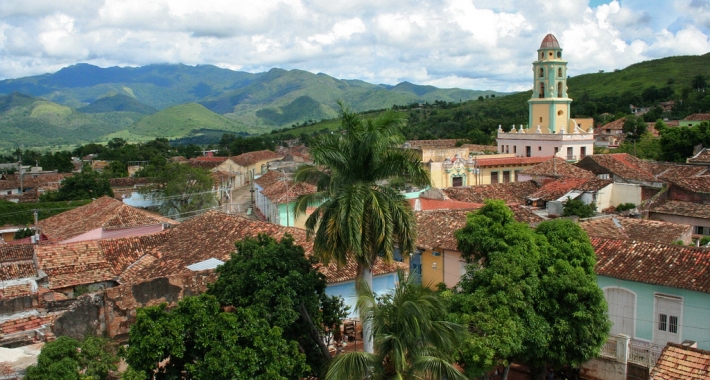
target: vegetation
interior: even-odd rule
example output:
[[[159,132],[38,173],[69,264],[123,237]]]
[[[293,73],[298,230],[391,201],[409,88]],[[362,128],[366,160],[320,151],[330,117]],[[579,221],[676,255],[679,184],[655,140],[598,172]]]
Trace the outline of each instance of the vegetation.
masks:
[[[307,363],[316,371],[331,357],[323,342],[328,332],[323,326],[340,326],[340,322],[346,315],[347,310],[343,308],[341,299],[327,296],[325,292],[326,284],[325,278],[315,267],[316,262],[314,258],[307,258],[302,247],[294,244],[293,238],[288,234],[279,242],[265,235],[259,235],[256,239],[248,238],[235,244],[236,250],[228,261],[217,269],[219,276],[216,282],[209,287],[208,294],[214,295],[220,304],[238,308],[249,308],[264,318],[272,326],[282,329],[284,339],[296,342],[306,355]]]
[[[617,206],[616,206],[615,210],[618,212],[621,212],[634,209],[637,206],[633,203],[622,203]]]
[[[296,342],[284,340],[280,327],[272,327],[253,308],[238,308],[230,312],[222,311],[219,303],[214,296],[203,294],[195,297],[186,297],[173,309],[168,311],[165,304],[159,306],[137,309],[136,323],[131,326],[126,354],[126,361],[134,371],[143,374],[145,378],[168,379],[192,378],[203,379],[298,379],[309,370],[304,355],[300,353]]]
[[[586,204],[581,200],[577,198],[576,199],[572,199],[568,198],[564,205],[563,212],[563,216],[576,216],[580,218],[588,218],[594,216],[596,209],[596,205],[592,203]]]
[[[509,365],[513,361],[527,364],[535,374],[548,366],[556,369],[567,365],[576,366],[598,355],[607,338],[610,326],[606,313],[606,303],[602,292],[596,284],[594,251],[587,236],[578,225],[568,220],[545,221],[532,231],[527,225],[515,221],[512,213],[502,201],[487,201],[485,206],[469,216],[465,227],[456,232],[459,250],[470,265],[460,284],[461,292],[453,296],[451,302],[452,320],[468,325],[470,336],[463,345],[460,359],[469,376],[477,377],[499,364]]]
[[[146,186],[140,189],[142,194],[160,203],[159,210],[161,214],[173,218],[191,217],[217,206],[216,192],[214,188],[214,181],[207,170],[179,163],[169,163],[164,159],[157,158],[144,168],[137,172],[135,176],[144,177],[152,177],[152,186]]]
[[[382,379],[467,379],[453,364],[453,354],[466,336],[464,326],[446,321],[446,309],[444,301],[440,295],[427,287],[417,284],[415,276],[405,277],[404,272],[398,272],[399,283],[390,293],[376,299],[367,284],[360,284],[358,304],[359,314],[372,326],[374,339],[374,354],[365,352],[355,352],[342,354],[334,358],[328,367],[325,380],[356,380],[373,378]]]
[[[296,181],[317,183],[317,192],[299,197],[295,206],[295,215],[305,214],[308,207],[319,204],[316,210],[306,218],[305,227],[309,236],[314,236],[314,255],[326,263],[333,260],[342,265],[354,260],[358,265],[358,278],[363,277],[368,286],[372,287],[372,266],[380,256],[386,261],[392,260],[396,244],[402,252],[413,252],[416,233],[415,219],[410,205],[402,195],[387,186],[379,185],[383,181],[401,177],[417,185],[428,185],[430,181],[428,174],[413,151],[398,149],[404,141],[399,129],[405,124],[402,115],[390,111],[374,119],[364,119],[343,105],[342,114],[342,126],[346,134],[322,135],[313,141],[310,150],[314,164],[300,166],[294,177]],[[365,350],[373,352],[369,326],[364,324]]]
[[[95,199],[105,196],[114,197],[113,191],[107,178],[100,173],[91,169],[89,166],[84,166],[81,172],[69,177],[63,179],[60,187],[58,191],[50,191],[44,194],[40,195],[40,201],[45,202],[50,202],[80,200]]]
[[[60,336],[55,341],[45,344],[38,357],[37,364],[27,368],[26,380],[83,379],[103,380],[108,379],[109,372],[117,369],[116,364],[118,360],[106,339],[95,337],[89,337],[81,342],[65,336]]]
[[[0,199],[0,225],[32,225],[34,222],[34,211],[37,210],[38,220],[41,220],[68,210],[88,204],[91,200],[70,201],[56,202],[24,203],[14,203]]]

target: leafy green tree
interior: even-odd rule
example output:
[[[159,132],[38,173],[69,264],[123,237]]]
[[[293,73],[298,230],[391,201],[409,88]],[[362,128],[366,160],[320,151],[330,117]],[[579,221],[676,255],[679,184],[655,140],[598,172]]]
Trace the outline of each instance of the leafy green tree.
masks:
[[[56,170],[62,173],[69,173],[73,171],[74,167],[72,163],[71,153],[67,151],[62,151],[53,153],[49,152],[45,153],[39,161],[39,165],[41,166],[43,170]]]
[[[142,193],[160,202],[159,210],[162,215],[174,217],[192,216],[217,206],[217,200],[215,199],[214,182],[208,171],[188,165],[176,163],[166,163],[164,159],[158,158],[140,172],[140,176],[153,177],[153,186],[147,186],[141,189]]]
[[[579,226],[568,220],[545,221],[533,230],[526,225],[515,221],[512,213],[502,201],[488,201],[484,207],[469,215],[466,227],[456,232],[459,249],[470,265],[461,283],[461,293],[452,297],[451,307],[453,320],[468,324],[471,335],[461,350],[461,359],[469,376],[480,376],[497,364],[509,364],[514,361],[527,364],[535,373],[546,366],[557,368],[567,365],[576,366],[596,356],[607,338],[610,325],[606,313],[606,301],[596,283],[594,268],[596,259],[589,239]]]
[[[643,134],[647,132],[648,126],[645,121],[641,118],[637,117],[633,115],[628,115],[630,116],[626,116],[623,127],[623,131],[627,136],[630,141],[638,141]]]
[[[108,166],[103,173],[109,178],[123,178],[128,177],[128,173],[127,166],[123,162],[119,161],[111,161]]]
[[[661,139],[652,135],[647,132],[640,136],[639,142],[633,142],[625,141],[613,152],[620,153],[627,153],[635,156],[641,159],[652,160],[657,161],[661,159]]]
[[[702,75],[698,75],[693,78],[693,79],[691,83],[692,88],[696,89],[698,93],[699,92],[704,91],[704,90],[707,86],[707,82],[704,76]]]
[[[249,307],[265,318],[270,325],[281,328],[285,339],[298,342],[305,352],[309,365],[313,368],[320,368],[331,357],[323,342],[325,333],[323,325],[339,326],[346,311],[325,294],[326,282],[324,277],[315,267],[316,259],[306,257],[302,247],[294,244],[293,238],[288,234],[279,242],[266,235],[259,235],[257,239],[247,238],[235,244],[236,250],[225,264],[217,268],[218,280],[209,287],[208,293],[215,296],[221,305],[242,308]]]
[[[671,128],[666,128],[661,132],[660,145],[661,148],[660,155],[661,160],[672,162],[684,162],[687,158],[692,156],[694,147],[698,142],[696,136],[690,128],[686,127],[675,127]]]
[[[314,255],[325,263],[333,260],[342,265],[354,260],[358,265],[358,278],[363,277],[368,286],[372,287],[372,267],[378,257],[391,262],[396,244],[404,252],[414,251],[416,228],[413,212],[407,200],[392,188],[380,184],[386,181],[401,177],[416,185],[427,185],[431,182],[428,173],[421,165],[420,160],[413,151],[399,148],[404,141],[399,129],[407,122],[401,114],[388,110],[375,119],[363,119],[341,103],[343,134],[331,134],[321,135],[313,141],[310,151],[314,164],[301,166],[294,175],[295,181],[310,181],[317,184],[317,192],[299,197],[295,206],[295,215],[305,214],[309,206],[320,205],[306,220],[305,225],[309,237],[314,236]],[[365,348],[369,353],[373,350],[369,326],[364,324]]]
[[[28,367],[25,379],[30,380],[78,379],[88,379],[99,380],[108,378],[109,371],[115,371],[118,358],[111,352],[106,339],[95,337],[90,337],[81,342],[65,336],[60,336],[57,340],[47,343],[42,349],[38,358],[37,365]]]
[[[114,195],[107,178],[86,165],[81,172],[73,175],[62,180],[60,187],[58,191],[51,191],[41,195],[40,198],[41,201],[63,201],[89,199],[96,199],[106,195],[112,197]]]
[[[17,240],[29,237],[33,235],[34,235],[34,231],[32,228],[26,227],[27,228],[23,228],[16,231],[13,237],[13,239]]]
[[[126,145],[127,143],[126,139],[116,137],[112,139],[107,143],[107,147],[110,149],[114,149],[114,150],[122,147]]]
[[[203,294],[199,296],[185,298],[172,310],[168,311],[165,304],[158,306],[138,309],[135,324],[130,328],[126,361],[135,371],[144,373],[147,378],[164,379],[194,378],[199,379],[298,379],[309,370],[304,355],[300,353],[296,342],[289,342],[282,338],[282,328],[269,326],[267,321],[259,317],[259,312],[252,308],[238,308],[231,312],[224,312],[214,296]]]
[[[332,359],[324,380],[356,380],[373,378],[382,379],[467,379],[453,365],[453,355],[465,336],[464,326],[447,321],[445,303],[440,294],[417,283],[414,275],[405,279],[404,273],[399,272],[399,281],[394,290],[376,300],[367,283],[361,283],[358,292],[358,307],[360,316],[369,322],[373,329],[375,353],[356,352],[342,354]]]
[[[586,205],[582,200],[578,199],[571,199],[568,197],[563,209],[563,216],[577,216],[580,218],[588,218],[594,216],[596,208],[595,204],[591,203]]]

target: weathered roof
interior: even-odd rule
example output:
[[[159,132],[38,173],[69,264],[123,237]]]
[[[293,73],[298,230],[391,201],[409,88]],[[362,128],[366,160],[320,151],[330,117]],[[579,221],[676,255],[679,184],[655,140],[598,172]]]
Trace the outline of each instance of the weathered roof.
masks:
[[[705,163],[710,164],[710,149],[706,148],[702,149],[702,150],[692,157],[687,159],[688,164],[689,163]]]
[[[269,170],[258,178],[253,181],[263,188],[267,188],[272,184],[278,181],[287,180],[285,179],[290,179],[290,176],[280,171],[276,170]]]
[[[668,343],[664,348],[650,374],[650,378],[656,380],[707,380],[710,376],[710,351],[690,347],[686,347],[675,343]]]
[[[589,171],[568,163],[564,159],[557,157],[553,158],[524,170],[519,174],[523,174],[533,176],[542,176],[554,178],[566,177],[585,178],[591,178],[596,176],[593,173]]]
[[[688,225],[672,223],[660,221],[618,217],[605,218],[583,221],[579,223],[580,227],[591,237],[596,237],[616,239],[626,239],[671,244],[676,241],[681,239],[682,235],[689,231],[692,227]]]
[[[663,203],[651,209],[650,212],[691,217],[710,219],[710,205],[681,201],[675,201],[671,200]]]
[[[646,169],[658,178],[665,181],[672,181],[670,180],[702,176],[706,176],[710,174],[705,167],[696,165],[688,165],[665,162],[643,162]]]
[[[493,157],[480,159],[476,159],[474,155],[478,167],[510,166],[532,165],[540,163],[550,159],[552,157]]]
[[[674,185],[686,190],[697,193],[710,193],[710,176],[703,176],[699,177],[687,177],[675,179],[670,182]]]
[[[524,203],[528,196],[538,190],[539,185],[533,181],[526,181],[522,182],[515,182],[473,186],[469,187],[459,187],[442,189],[449,198],[460,201],[476,203],[483,203],[488,199],[498,199],[503,200],[507,203]]]
[[[302,195],[310,194],[317,191],[317,186],[304,182],[294,183],[291,181],[277,181],[262,190],[262,195],[269,199],[273,204],[285,204],[294,201]]]
[[[577,165],[583,164],[584,161],[589,160],[606,169],[611,173],[617,176],[629,180],[655,182],[659,181],[654,174],[650,172],[643,161],[633,156],[626,153],[617,153],[615,154],[598,154],[587,156]]]
[[[7,262],[23,260],[33,260],[34,248],[32,244],[10,244],[6,245],[2,244],[4,245],[0,245],[0,262]]]
[[[23,176],[22,183],[22,187],[26,190],[30,188],[35,188],[62,181],[65,178],[74,175],[70,173],[42,174],[35,177],[27,171]],[[20,179],[18,174],[13,174],[11,175],[6,175],[4,180],[0,180],[0,190],[19,189],[20,187]]]
[[[47,274],[48,286],[50,290],[85,284],[92,284],[110,280],[115,277],[111,265],[105,258],[101,251],[99,241],[94,240],[63,244],[55,244],[36,247],[36,251],[39,268]]]
[[[138,177],[125,177],[121,178],[113,178],[109,179],[110,187],[132,187],[139,184],[147,184],[151,182],[154,178]]]
[[[129,237],[114,239],[103,239],[98,241],[99,246],[102,254],[106,260],[110,264],[114,274],[119,275],[126,269],[147,253],[152,249],[164,243],[170,238],[172,230],[168,230],[157,234]]]
[[[573,190],[575,190],[580,187],[590,179],[586,178],[561,178],[554,181],[546,183],[535,192],[529,195],[528,199],[534,200],[553,201],[558,199]]]
[[[420,147],[431,147],[448,148],[456,147],[456,143],[460,140],[454,139],[439,139],[435,140],[407,140],[406,142],[411,148]]]
[[[457,242],[454,235],[455,231],[462,228],[466,225],[467,215],[474,210],[443,210],[416,211],[415,215],[417,223],[417,228],[419,232],[417,235],[417,247],[427,249],[434,249],[439,248],[453,250],[457,250]],[[517,205],[511,205],[510,207],[514,214],[514,218],[519,222],[530,224],[542,222],[544,220],[525,207]],[[481,207],[484,205],[477,205]]]
[[[683,120],[692,121],[709,121],[710,119],[710,113],[695,113],[697,114],[692,114],[683,119]]]
[[[481,203],[477,203],[465,202],[448,199],[433,199],[423,198],[418,198],[408,200],[410,204],[415,211],[447,210],[467,210],[478,209],[484,205]]]
[[[559,48],[560,48],[560,46],[555,36],[551,34],[547,34],[542,41],[541,46],[540,44],[540,49]]]
[[[710,249],[634,240],[606,239],[593,237],[591,241],[597,257],[596,273],[599,275],[637,282],[659,285],[701,292],[710,293]]]
[[[176,221],[136,208],[127,205],[118,200],[105,196],[88,204],[39,221],[38,225],[41,229],[43,234],[54,240],[66,240],[98,228],[112,229],[134,227],[144,225],[151,225],[163,223],[178,224]]]
[[[267,150],[262,150],[260,151],[256,151],[244,153],[240,155],[231,157],[232,161],[243,167],[249,166],[265,160],[273,160],[280,159],[284,156],[279,155],[274,152]]]
[[[0,245],[0,281],[4,281],[29,277],[33,277],[37,276],[37,268],[34,261],[34,245],[30,244],[9,244],[7,245]]]
[[[610,130],[619,131],[623,130],[623,126],[626,120],[625,116],[624,118],[617,119],[606,124],[600,127],[601,130],[605,130],[609,129]]]

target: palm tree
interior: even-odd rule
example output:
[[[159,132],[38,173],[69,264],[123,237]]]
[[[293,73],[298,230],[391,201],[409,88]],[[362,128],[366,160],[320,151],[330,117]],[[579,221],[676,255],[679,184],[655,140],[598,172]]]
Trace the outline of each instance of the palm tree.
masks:
[[[698,75],[693,78],[691,85],[695,88],[696,88],[699,93],[702,89],[703,92],[707,85],[706,78],[702,75]]]
[[[379,256],[386,261],[392,261],[396,245],[403,252],[413,252],[416,233],[413,211],[405,198],[387,185],[388,180],[403,179],[410,183],[423,186],[430,184],[429,173],[422,167],[420,159],[413,151],[400,148],[405,141],[399,129],[406,124],[406,119],[400,114],[393,111],[385,112],[375,119],[363,119],[341,103],[343,133],[321,135],[311,144],[310,151],[314,164],[301,166],[294,175],[295,181],[309,181],[317,184],[317,192],[299,198],[294,207],[295,215],[305,214],[309,206],[320,205],[307,219],[305,225],[309,237],[314,236],[313,254],[326,264],[333,261],[342,266],[353,259],[358,265],[358,277],[363,279],[372,288],[372,267]],[[363,323],[365,351],[372,353],[372,336],[368,325]]]
[[[446,314],[444,302],[440,295],[427,287],[415,283],[412,275],[407,279],[399,272],[399,282],[396,288],[378,300],[375,299],[367,284],[361,284],[358,294],[358,310],[373,327],[375,347],[375,353],[357,352],[342,354],[331,360],[324,380],[345,379],[445,379],[453,380],[467,378],[452,365],[451,355],[464,340],[465,330],[464,326],[443,320]]]

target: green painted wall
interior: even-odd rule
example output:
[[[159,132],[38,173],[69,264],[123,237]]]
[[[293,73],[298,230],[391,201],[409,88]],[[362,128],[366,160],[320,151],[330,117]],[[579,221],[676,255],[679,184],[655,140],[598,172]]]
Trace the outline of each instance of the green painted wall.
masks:
[[[602,276],[597,276],[597,282],[600,288],[613,287],[619,287],[624,288],[636,294],[636,321],[635,328],[636,334],[635,338],[644,340],[653,341],[654,321],[654,293],[682,297],[681,341],[686,340],[692,340],[698,342],[698,348],[710,350],[710,294],[682,289],[623,280]]]

